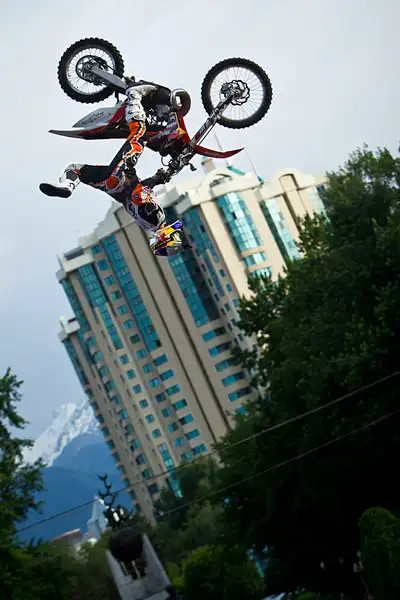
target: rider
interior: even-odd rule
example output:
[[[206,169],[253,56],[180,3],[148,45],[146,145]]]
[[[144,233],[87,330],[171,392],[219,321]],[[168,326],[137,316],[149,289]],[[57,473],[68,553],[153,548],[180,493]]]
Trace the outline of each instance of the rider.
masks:
[[[138,84],[127,87],[126,94],[128,100],[125,111],[125,117],[129,127],[130,134],[119,152],[109,166],[97,166],[85,164],[71,164],[66,167],[59,179],[58,184],[40,183],[40,189],[45,195],[69,198],[76,187],[81,182],[105,192],[118,202],[120,202],[140,227],[152,236],[150,242],[151,248],[159,240],[166,226],[164,210],[158,202],[152,188],[167,181],[165,174],[161,169],[154,176],[140,181],[136,173],[135,166],[144,149],[143,138],[146,131],[146,114],[141,102],[143,97],[154,92],[158,88],[149,84]]]

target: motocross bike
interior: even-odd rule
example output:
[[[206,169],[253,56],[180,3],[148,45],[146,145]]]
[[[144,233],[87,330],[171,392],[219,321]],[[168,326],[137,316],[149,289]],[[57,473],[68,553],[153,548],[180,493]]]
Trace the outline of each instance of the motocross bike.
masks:
[[[124,61],[116,47],[108,41],[97,38],[87,38],[76,42],[65,51],[58,64],[58,77],[61,88],[71,99],[83,103],[97,103],[115,94],[117,103],[112,107],[99,108],[78,121],[71,130],[50,130],[54,134],[89,140],[127,138],[130,132],[125,119],[126,100],[120,100],[119,96],[131,85],[147,83],[156,86],[155,92],[143,98],[142,103],[146,113],[146,132],[144,140],[147,147],[162,156],[164,180],[168,181],[186,166],[196,170],[191,161],[196,154],[212,158],[229,158],[240,152],[243,148],[223,152],[206,148],[199,145],[217,123],[227,128],[238,129],[249,127],[260,121],[268,111],[272,100],[272,87],[269,77],[262,68],[252,61],[242,58],[228,58],[218,63],[209,70],[202,83],[201,96],[208,118],[192,138],[188,134],[184,120],[191,107],[191,97],[185,89],[171,89],[152,82],[143,80],[135,81],[135,77],[124,77]]]

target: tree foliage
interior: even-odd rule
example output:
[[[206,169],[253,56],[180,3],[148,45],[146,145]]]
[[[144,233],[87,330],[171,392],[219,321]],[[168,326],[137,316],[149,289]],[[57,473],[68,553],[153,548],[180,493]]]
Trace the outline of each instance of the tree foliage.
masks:
[[[0,377],[0,520],[0,585],[2,593],[9,594],[19,580],[18,566],[21,557],[15,539],[17,524],[23,522],[31,509],[37,510],[39,506],[35,500],[36,493],[42,490],[41,463],[37,462],[33,465],[26,465],[23,461],[23,449],[31,447],[32,442],[24,438],[15,437],[14,431],[22,430],[26,424],[25,420],[17,413],[17,405],[21,398],[19,391],[22,384],[9,368],[3,377]]]
[[[173,491],[167,488],[163,488],[156,506],[159,516],[157,526],[151,535],[152,541],[157,551],[165,562],[180,565],[185,557],[194,549],[205,544],[216,544],[222,535],[220,521],[220,507],[202,499],[211,491],[218,487],[218,468],[214,460],[210,457],[200,459],[184,465],[175,473],[180,489],[180,495],[176,495]]]
[[[211,546],[207,545],[198,548],[192,552],[184,564],[183,573],[185,596],[188,600],[228,600],[260,600],[263,590],[263,582],[253,562],[241,551],[236,548],[229,548],[221,546]]]
[[[68,549],[56,543],[20,543],[17,536],[17,525],[25,520],[29,511],[40,509],[35,499],[37,493],[43,489],[41,471],[42,465],[39,460],[34,465],[23,464],[23,449],[32,446],[32,441],[14,435],[27,424],[18,413],[17,406],[21,398],[19,391],[22,384],[11,371],[7,370],[4,376],[0,378],[0,598],[10,600],[86,600],[92,598],[115,600],[119,598],[107,563],[105,551],[106,538],[94,546],[84,545],[78,554],[74,554]]]
[[[361,538],[361,556],[366,576],[376,600],[397,600],[400,596],[400,519],[388,511],[382,508],[372,508],[364,512],[360,520]]]
[[[224,514],[226,532],[268,558],[267,579],[270,593],[303,589],[344,592],[362,598],[360,578],[353,573],[352,567],[359,545],[358,521],[363,511],[371,506],[382,505],[395,511],[398,507],[397,480],[387,473],[388,466],[400,450],[400,435],[398,415],[398,376],[375,385],[375,381],[397,372],[400,339],[400,161],[383,148],[374,153],[365,148],[352,154],[343,168],[328,175],[328,184],[324,196],[327,216],[307,217],[302,225],[300,245],[304,258],[288,264],[284,275],[276,283],[264,279],[249,281],[254,295],[240,301],[241,326],[246,335],[256,335],[257,347],[251,351],[239,352],[240,362],[254,373],[254,384],[266,391],[249,414],[238,419],[237,426],[218,446],[223,464],[221,480],[227,487],[245,478],[243,483],[228,490]],[[306,417],[261,435],[245,444],[230,449],[232,443],[308,411],[316,411]],[[320,411],[326,405],[347,393],[351,396]],[[392,413],[392,418],[386,418],[370,428],[365,426]]]

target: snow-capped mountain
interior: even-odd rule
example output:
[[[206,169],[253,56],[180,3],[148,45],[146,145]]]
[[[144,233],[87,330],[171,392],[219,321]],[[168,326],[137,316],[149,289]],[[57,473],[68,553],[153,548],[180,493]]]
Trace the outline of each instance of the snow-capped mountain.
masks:
[[[53,414],[53,420],[49,427],[37,438],[32,448],[26,450],[24,457],[27,462],[33,462],[41,457],[47,466],[51,466],[56,459],[62,452],[65,447],[75,438],[85,433],[99,433],[98,426],[91,407],[85,398],[80,404],[69,403],[61,405]]]

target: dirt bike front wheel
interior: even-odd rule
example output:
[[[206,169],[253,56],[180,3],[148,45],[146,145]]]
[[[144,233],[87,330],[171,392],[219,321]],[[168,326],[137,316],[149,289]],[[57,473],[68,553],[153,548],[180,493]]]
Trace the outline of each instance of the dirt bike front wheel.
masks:
[[[63,91],[73,100],[86,104],[99,102],[114,94],[114,89],[108,84],[88,71],[86,67],[91,64],[120,77],[124,75],[124,61],[118,49],[108,41],[98,38],[87,38],[76,42],[65,51],[60,60],[58,67],[58,80]]]
[[[229,93],[235,92],[231,103],[217,122],[226,128],[238,129],[250,127],[260,121],[265,115],[270,107],[272,99],[272,87],[269,77],[261,67],[252,61],[242,58],[230,58],[217,63],[206,75],[203,82],[201,92],[202,101],[206,112],[210,115],[219,103],[226,98]]]

